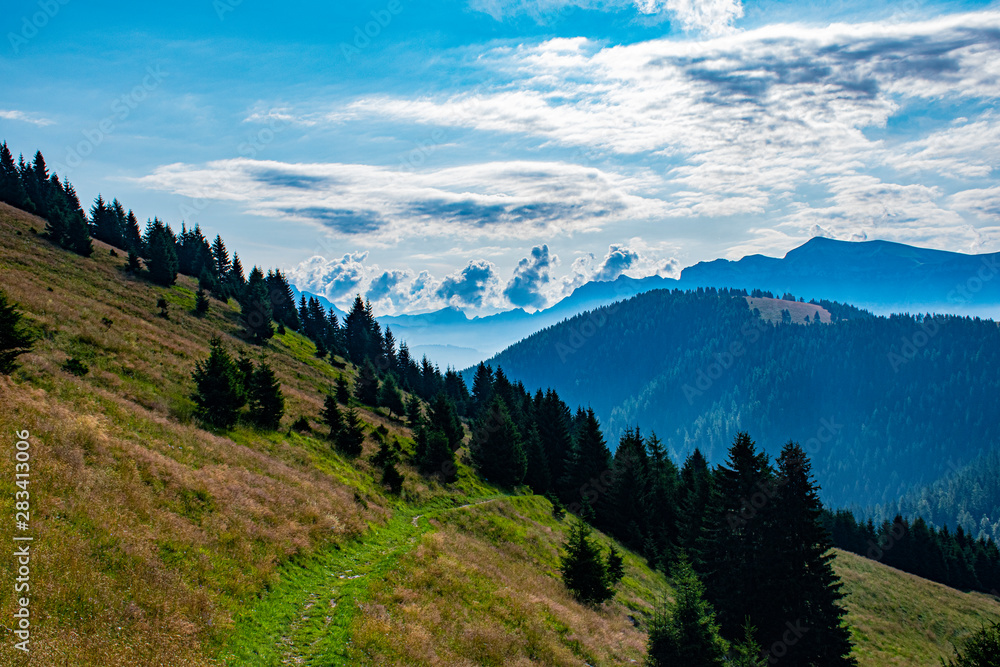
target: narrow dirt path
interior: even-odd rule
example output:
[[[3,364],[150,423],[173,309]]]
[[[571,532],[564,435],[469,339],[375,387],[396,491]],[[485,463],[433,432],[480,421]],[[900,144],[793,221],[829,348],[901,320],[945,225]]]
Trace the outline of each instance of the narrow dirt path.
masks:
[[[500,497],[491,497],[457,507],[398,511],[388,523],[355,541],[313,556],[300,563],[286,565],[282,570],[281,581],[260,602],[248,617],[239,620],[229,645],[220,657],[229,665],[306,665],[329,667],[348,664],[347,647],[351,622],[359,610],[358,603],[366,598],[371,583],[385,576],[400,559],[419,542],[419,537],[431,529],[429,519],[442,514],[496,501]]]

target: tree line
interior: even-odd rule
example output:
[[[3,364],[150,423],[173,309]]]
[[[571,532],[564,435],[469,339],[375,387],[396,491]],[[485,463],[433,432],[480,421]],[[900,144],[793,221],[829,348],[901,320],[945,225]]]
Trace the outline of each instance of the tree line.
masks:
[[[851,511],[842,509],[835,512],[825,511],[822,520],[830,533],[835,546],[921,577],[963,590],[974,590],[998,595],[1000,590],[1000,551],[992,540],[985,537],[974,538],[959,525],[952,533],[946,525],[938,530],[919,517],[911,521],[900,515],[876,525],[873,520],[859,521]]]

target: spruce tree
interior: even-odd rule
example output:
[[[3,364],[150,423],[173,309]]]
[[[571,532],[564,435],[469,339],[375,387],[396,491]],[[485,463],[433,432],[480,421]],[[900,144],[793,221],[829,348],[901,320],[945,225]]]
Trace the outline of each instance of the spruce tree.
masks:
[[[614,590],[609,580],[606,560],[602,558],[600,549],[591,537],[591,528],[581,521],[575,521],[571,527],[569,537],[564,546],[566,552],[561,556],[559,568],[565,585],[579,601],[590,604],[600,604],[614,597]]]
[[[253,267],[246,287],[243,292],[243,297],[240,301],[241,309],[240,319],[246,331],[255,343],[259,345],[264,343],[274,335],[274,329],[272,325],[272,312],[264,275],[258,267]]]
[[[469,447],[473,462],[481,476],[500,487],[511,488],[521,483],[526,472],[527,461],[520,435],[510,416],[506,405],[499,396],[495,396],[491,403],[476,421]]]
[[[212,243],[211,250],[214,266],[213,265],[215,277],[221,284],[224,284],[231,268],[230,256],[221,236],[217,235],[216,239]]]
[[[358,375],[355,386],[355,392],[356,396],[361,403],[374,407],[378,407],[379,383],[374,367],[370,361],[366,359],[360,366]]]
[[[346,406],[350,400],[350,390],[347,381],[342,374],[339,373],[335,381],[335,390],[336,400]]]
[[[12,156],[12,154],[5,141],[0,146],[0,200],[10,205],[30,212],[34,211],[34,205],[30,200]]]
[[[525,438],[524,446],[527,463],[525,482],[536,494],[543,495],[551,489],[551,478],[547,456],[543,449],[537,427],[531,423]]]
[[[390,418],[394,413],[401,416],[406,410],[402,395],[395,381],[394,376],[390,374],[383,383],[379,391],[379,404],[385,407],[389,410]]]
[[[473,414],[477,416],[487,407],[492,399],[493,389],[493,376],[492,369],[481,361],[476,369],[473,381],[472,390],[473,406]]]
[[[332,394],[327,394],[324,403],[324,407],[321,413],[321,419],[329,428],[328,439],[335,442],[344,426],[343,416],[339,408],[337,399]]]
[[[715,521],[707,582],[708,598],[716,608],[724,634],[735,637],[747,617],[758,628],[766,646],[777,613],[774,591],[780,583],[773,568],[776,545],[771,530],[774,507],[770,501],[775,485],[774,473],[766,454],[756,449],[756,445],[746,432],[739,432],[730,448],[727,464],[719,467],[716,475],[721,513]]]
[[[450,447],[454,450],[459,447],[464,437],[464,430],[456,412],[454,405],[443,392],[439,392],[431,402],[429,420],[432,428],[439,430],[446,435]]]
[[[9,375],[17,367],[16,360],[18,356],[30,351],[33,341],[31,334],[23,327],[22,320],[23,316],[17,309],[17,304],[10,303],[5,292],[0,288],[0,374]]]
[[[196,292],[195,309],[196,316],[203,317],[208,313],[210,304],[205,292],[200,286]]]
[[[293,330],[298,330],[300,325],[293,294],[290,285],[284,275],[278,270],[268,272],[266,280],[270,299],[272,306],[274,320]]]
[[[364,438],[363,424],[355,409],[350,407],[344,417],[344,425],[336,440],[336,449],[345,455],[353,457],[361,454]]]
[[[245,296],[245,292],[249,287],[249,278],[244,278],[244,271],[240,260],[237,253],[233,253],[232,262],[224,281],[225,286],[224,291],[231,297],[242,303]],[[270,296],[266,288],[264,291],[268,298],[268,303],[270,303]]]
[[[831,539],[821,520],[822,510],[817,487],[811,476],[811,465],[805,453],[797,443],[790,442],[784,446],[778,461],[778,477],[773,506],[774,526],[767,538],[777,547],[768,568],[773,572],[767,579],[781,584],[768,591],[778,602],[770,627],[760,626],[760,636],[765,646],[780,640],[789,621],[808,629],[793,643],[786,642],[789,664],[856,665],[850,654],[852,649],[849,632],[844,623],[846,613],[839,603],[844,597],[839,579],[832,570],[833,553]]]
[[[408,423],[413,427],[422,419],[423,415],[420,401],[416,394],[411,394],[406,404],[406,411]]]
[[[703,586],[686,560],[682,559],[674,566],[673,575],[675,598],[674,604],[661,604],[653,618],[649,630],[647,667],[725,667],[728,645],[722,638],[711,606],[704,598]]]
[[[175,248],[176,240],[173,233],[168,226],[157,218],[147,224],[146,234],[144,241],[144,255],[151,280],[161,285],[170,286],[175,282],[178,268],[177,256]]]
[[[422,474],[432,474],[441,472],[446,482],[454,481],[456,469],[454,454],[447,437],[442,431],[431,428],[425,431],[425,439],[421,444],[421,454],[418,460],[418,466]]]
[[[208,425],[220,428],[230,428],[236,422],[240,409],[246,402],[241,379],[231,355],[227,352],[218,338],[212,338],[210,355],[207,360],[197,362],[193,374],[195,389],[192,398],[196,405],[195,413],[198,418]]]
[[[270,366],[262,361],[253,371],[247,396],[249,407],[249,416],[252,423],[261,428],[271,430],[277,430],[284,413],[284,398],[279,382]]]
[[[564,476],[560,481],[561,497],[571,511],[575,513],[579,511],[580,503],[589,492],[589,486],[594,482],[600,483],[602,477],[610,475],[611,455],[601,432],[599,423],[592,408],[578,414],[578,425],[573,443],[567,457]]]

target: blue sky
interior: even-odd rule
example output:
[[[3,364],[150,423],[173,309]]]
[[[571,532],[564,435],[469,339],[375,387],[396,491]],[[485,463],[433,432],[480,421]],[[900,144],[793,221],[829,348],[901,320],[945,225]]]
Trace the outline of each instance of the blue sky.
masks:
[[[547,306],[587,280],[671,274],[697,261],[760,252],[778,256],[816,235],[854,240],[879,238],[964,252],[1000,251],[1000,115],[1000,4],[980,2],[741,2],[737,0],[394,0],[348,3],[287,3],[279,10],[255,0],[198,0],[165,5],[71,0],[7,0],[0,49],[0,132],[16,153],[42,150],[51,166],[74,182],[83,199],[117,197],[143,219],[157,215],[176,227],[197,222],[238,251],[244,263],[284,268],[298,285],[345,304],[359,291],[369,294],[380,313],[419,312],[454,304],[475,313]]]

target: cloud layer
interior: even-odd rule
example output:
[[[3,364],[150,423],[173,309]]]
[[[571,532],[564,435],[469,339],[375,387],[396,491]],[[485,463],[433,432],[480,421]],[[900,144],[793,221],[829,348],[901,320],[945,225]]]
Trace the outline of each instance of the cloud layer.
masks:
[[[440,98],[367,97],[350,104],[345,117],[380,116],[391,120],[532,137],[542,144],[577,149],[586,161],[663,164],[658,192],[667,205],[664,214],[715,217],[764,214],[776,222],[760,238],[801,238],[819,224],[841,239],[864,234],[958,249],[967,247],[981,207],[953,206],[974,196],[957,193],[994,176],[1000,151],[1000,120],[990,108],[1000,92],[1000,13],[978,12],[913,23],[837,25],[821,28],[779,25],[705,41],[660,40],[603,48],[584,39],[560,39],[514,49],[503,47],[481,58],[494,70],[512,78],[494,90]],[[969,114],[946,119],[957,108],[967,107]]]
[[[161,167],[137,181],[146,187],[198,199],[230,200],[245,205],[247,212],[313,223],[332,233],[343,236],[364,236],[369,241],[397,242],[408,237],[449,237],[467,232],[485,237],[520,238],[576,231],[592,231],[624,220],[633,221],[666,214],[669,207],[661,200],[644,196],[643,191],[648,184],[643,179],[570,163],[517,161],[476,164],[433,171],[400,170],[361,164],[290,164],[241,158],[211,162],[203,166],[176,164]]]

